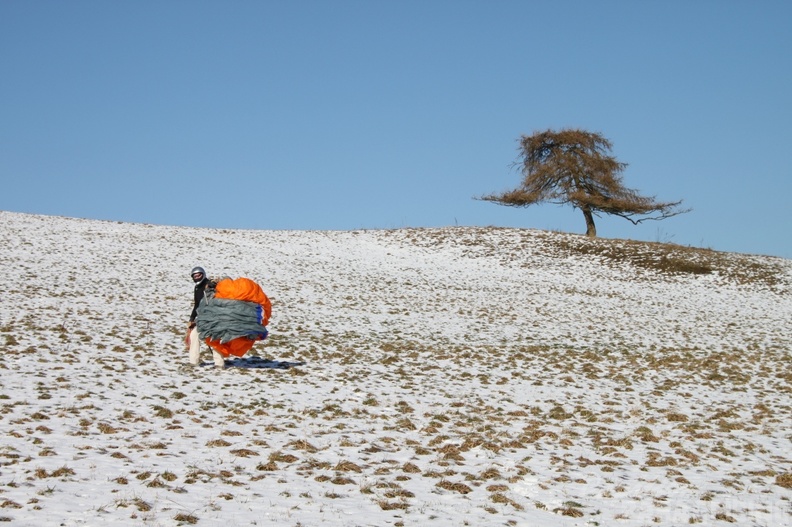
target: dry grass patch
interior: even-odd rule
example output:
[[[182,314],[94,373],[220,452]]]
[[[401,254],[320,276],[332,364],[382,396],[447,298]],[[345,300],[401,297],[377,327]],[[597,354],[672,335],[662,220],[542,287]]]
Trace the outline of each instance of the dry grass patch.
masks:
[[[240,432],[235,430],[226,430],[220,433],[220,435],[224,436],[237,437],[244,435]]]
[[[261,463],[257,464],[256,469],[260,471],[274,472],[275,471],[279,468],[276,462],[270,460],[266,463]]]
[[[666,415],[666,419],[671,422],[686,422],[689,420],[688,416],[682,413],[678,412],[668,412]]]
[[[285,454],[281,451],[277,451],[270,454],[269,459],[270,462],[279,463],[293,463],[299,460],[296,456],[289,454]]]
[[[358,465],[353,462],[349,461],[340,461],[334,468],[335,471],[344,472],[350,472],[361,473],[363,469]]]
[[[174,414],[173,411],[165,407],[158,405],[153,405],[154,414],[156,417],[167,418],[165,419],[173,418]]]
[[[248,449],[243,448],[241,449],[234,449],[229,452],[238,457],[246,458],[259,456],[258,452]]]
[[[158,476],[156,477],[146,484],[147,487],[152,488],[167,488],[167,485]]]
[[[403,465],[402,466],[402,470],[406,473],[419,473],[421,470],[418,466],[412,463],[408,462]]]
[[[718,513],[714,516],[716,520],[724,521],[730,523],[736,523],[737,521],[734,517],[725,513]]]
[[[383,511],[400,510],[405,510],[409,508],[409,504],[404,501],[390,501],[386,499],[377,500],[377,503]]]
[[[357,483],[352,479],[348,477],[342,476],[335,476],[329,480],[331,484],[340,485],[356,485]]]
[[[314,453],[318,452],[318,448],[317,448],[307,441],[305,440],[297,440],[291,442],[284,445],[286,447],[290,447],[296,450],[304,451],[310,453]]]
[[[519,511],[525,510],[523,506],[513,500],[509,498],[504,494],[500,492],[495,492],[490,496],[490,500],[495,503],[502,504],[506,504],[510,505]]]
[[[687,247],[669,243],[659,243],[624,240],[593,239],[579,236],[558,236],[551,239],[552,243],[561,251],[562,255],[579,254],[596,257],[615,264],[628,263],[636,267],[668,274],[710,274],[716,271],[739,284],[757,284],[773,288],[780,285],[780,277],[784,276],[781,265],[766,259],[759,261],[749,255],[725,253],[706,249]]]
[[[36,469],[34,473],[36,477],[41,479],[46,478],[60,478],[65,477],[72,476],[76,474],[74,470],[64,465],[64,466],[57,469],[49,473],[45,469],[41,468]]]
[[[503,478],[501,474],[496,468],[492,467],[482,472],[479,476],[479,479],[486,480],[495,479],[499,479]]]
[[[443,479],[436,484],[437,487],[462,494],[467,494],[473,491],[468,485],[463,483],[459,482],[454,483]]]
[[[196,516],[189,514],[184,513],[180,513],[175,515],[173,519],[181,524],[187,524],[192,525],[197,524],[199,520]]]
[[[107,423],[100,423],[97,425],[99,430],[102,434],[114,434],[118,432],[120,430]]]
[[[563,516],[575,517],[575,518],[584,516],[584,512],[579,509],[583,506],[574,502],[565,502],[563,507],[557,508],[552,510],[557,514],[561,514]]]
[[[781,474],[776,476],[775,480],[775,484],[787,489],[792,489],[792,473]]]

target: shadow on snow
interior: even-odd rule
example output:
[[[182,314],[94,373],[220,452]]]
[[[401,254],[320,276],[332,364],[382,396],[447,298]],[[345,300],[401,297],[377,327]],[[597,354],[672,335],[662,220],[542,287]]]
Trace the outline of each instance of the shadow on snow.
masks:
[[[278,369],[285,370],[297,366],[301,366],[305,364],[305,362],[293,362],[264,359],[262,357],[246,357],[230,359],[225,361],[225,368],[232,368],[259,369]],[[200,366],[213,366],[214,362],[202,362]]]

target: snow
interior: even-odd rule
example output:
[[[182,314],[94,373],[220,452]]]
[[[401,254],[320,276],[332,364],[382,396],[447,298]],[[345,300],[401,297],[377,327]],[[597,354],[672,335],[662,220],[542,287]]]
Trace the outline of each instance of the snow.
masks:
[[[717,262],[710,274],[668,273],[608,255],[645,250],[641,258],[662,258],[656,245],[603,240],[599,255],[569,249],[586,241],[572,235],[528,230],[485,228],[365,230],[347,232],[222,230],[119,223],[0,212],[0,263],[6,278],[0,285],[0,343],[5,359],[0,365],[0,520],[22,526],[143,525],[245,526],[472,525],[631,526],[735,523],[762,526],[792,525],[792,370],[792,260],[698,250],[687,254]],[[211,276],[247,276],[259,282],[274,303],[269,339],[253,348],[264,358],[305,364],[287,369],[189,368],[183,343],[192,297],[189,269],[201,264]]]

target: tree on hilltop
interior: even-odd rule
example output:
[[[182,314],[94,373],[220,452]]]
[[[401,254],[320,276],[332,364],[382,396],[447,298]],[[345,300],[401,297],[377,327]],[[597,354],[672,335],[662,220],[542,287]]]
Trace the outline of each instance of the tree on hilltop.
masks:
[[[618,161],[610,153],[612,146],[609,140],[599,134],[576,129],[566,129],[559,131],[548,130],[520,137],[520,159],[514,164],[522,166],[523,181],[516,189],[477,198],[507,206],[524,207],[539,203],[568,204],[582,211],[586,224],[586,236],[596,237],[594,217],[603,213],[618,216],[637,224],[647,220],[660,220],[690,211],[678,209],[681,202],[657,202],[654,197],[645,197],[623,185],[621,174],[627,165]]]

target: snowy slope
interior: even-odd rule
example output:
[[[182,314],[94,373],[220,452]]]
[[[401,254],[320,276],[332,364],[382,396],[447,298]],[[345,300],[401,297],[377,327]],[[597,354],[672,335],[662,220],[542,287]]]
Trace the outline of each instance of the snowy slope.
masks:
[[[132,525],[301,525],[614,525],[627,526],[737,523],[764,526],[792,525],[792,260],[688,250],[518,229],[463,228],[338,232],[236,231],[128,224],[0,212],[0,343],[5,359],[0,365],[0,520],[23,526]],[[270,339],[255,348],[262,357],[305,364],[287,369],[187,368],[183,339],[192,296],[189,268],[202,264],[211,276],[248,276],[261,284],[274,304]],[[658,268],[675,256],[706,264],[708,272],[665,272]]]

